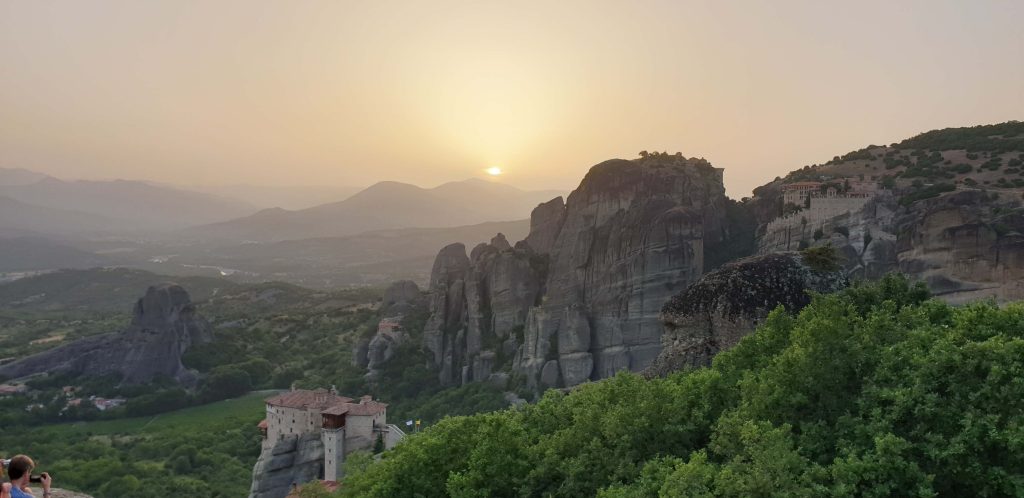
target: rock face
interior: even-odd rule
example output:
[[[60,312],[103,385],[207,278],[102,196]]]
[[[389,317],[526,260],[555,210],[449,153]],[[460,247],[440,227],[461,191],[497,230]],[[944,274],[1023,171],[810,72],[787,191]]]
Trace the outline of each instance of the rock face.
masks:
[[[530,307],[538,303],[544,274],[543,259],[522,243],[513,248],[501,233],[488,244],[479,244],[467,258],[464,245],[456,243],[442,249],[435,263],[431,279],[431,315],[424,329],[424,344],[433,354],[435,364],[440,367],[440,380],[446,384],[486,380],[495,368],[510,363],[517,348]]]
[[[253,480],[250,491],[249,498],[285,498],[294,484],[302,484],[316,480],[323,476],[324,448],[320,433],[312,434],[287,436],[273,445],[265,444],[253,471]]]
[[[781,253],[742,259],[707,274],[683,292],[675,296],[664,305],[660,318],[666,327],[662,339],[664,347],[657,359],[643,373],[649,377],[663,376],[678,370],[710,365],[712,357],[720,351],[730,348],[753,331],[769,312],[781,305],[791,312],[796,312],[811,302],[808,292],[831,293],[846,287],[849,283],[844,270],[824,271],[816,270],[807,265],[798,253]]]
[[[876,279],[891,271],[899,271],[925,283],[937,297],[954,304],[988,298],[1003,302],[1024,299],[1024,225],[1019,196],[1016,192],[986,192],[975,190],[959,190],[905,205],[900,205],[899,198],[906,193],[897,190],[884,192],[859,210],[832,218],[823,228],[824,237],[814,242],[810,229],[805,233],[763,233],[758,242],[758,252],[762,254],[796,249],[800,243],[812,246],[831,244],[839,250],[851,278]]]
[[[434,263],[431,280],[431,316],[424,331],[424,345],[433,353],[443,383],[484,380],[511,361],[511,367],[533,386],[569,386],[608,376],[621,369],[643,370],[661,350],[661,325],[657,318],[664,302],[703,274],[705,255],[729,236],[724,220],[725,198],[721,172],[703,160],[657,154],[633,161],[611,160],[594,166],[564,204],[560,198],[537,206],[531,217],[531,231],[525,240],[511,246],[502,235],[473,249],[468,257],[462,243],[443,248]]]
[[[371,337],[358,341],[353,348],[353,366],[368,369],[367,378],[372,380],[377,377],[379,369],[396,354],[398,349],[408,338],[402,327],[402,319],[408,314],[422,313],[425,302],[423,294],[417,285],[410,280],[396,281],[385,290],[380,309],[381,318],[376,332]]]
[[[896,234],[896,244],[891,253],[900,271],[924,282],[936,296],[954,304],[981,299],[994,299],[1000,303],[1024,299],[1024,217],[1018,192],[990,193],[973,190],[964,190],[914,203],[905,210],[898,211],[891,228]]]
[[[177,284],[162,284],[149,288],[144,296],[137,301],[130,325],[124,331],[85,338],[11,363],[0,367],[0,376],[16,378],[44,372],[89,376],[120,375],[124,384],[146,383],[158,376],[168,376],[187,386],[195,384],[195,375],[182,365],[181,356],[191,345],[209,342],[212,338],[211,329],[207,321],[197,314],[187,292]]]
[[[423,297],[421,290],[415,282],[408,280],[401,280],[393,283],[386,289],[383,295],[381,306],[382,312],[388,315],[400,315],[408,312],[417,305],[422,303]]]

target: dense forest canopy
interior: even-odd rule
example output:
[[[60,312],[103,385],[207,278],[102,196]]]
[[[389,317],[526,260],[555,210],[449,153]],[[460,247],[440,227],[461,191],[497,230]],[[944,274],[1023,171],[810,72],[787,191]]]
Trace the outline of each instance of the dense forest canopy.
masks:
[[[605,497],[706,496],[1020,496],[1024,490],[1024,307],[979,303],[957,309],[929,297],[924,287],[891,275],[880,282],[856,286],[838,294],[817,297],[797,317],[776,309],[759,329],[733,349],[717,356],[712,367],[648,381],[629,373],[578,387],[568,394],[550,389],[538,403],[520,409],[447,419],[400,444],[381,461],[349,476],[339,494],[343,496],[458,496],[601,496]]]

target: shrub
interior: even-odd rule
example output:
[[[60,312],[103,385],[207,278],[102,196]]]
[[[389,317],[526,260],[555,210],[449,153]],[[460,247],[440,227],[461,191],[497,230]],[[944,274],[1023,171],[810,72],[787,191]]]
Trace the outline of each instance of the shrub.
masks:
[[[827,272],[839,270],[841,267],[841,257],[831,244],[828,244],[823,246],[811,247],[802,250],[801,255],[804,262],[814,270]]]

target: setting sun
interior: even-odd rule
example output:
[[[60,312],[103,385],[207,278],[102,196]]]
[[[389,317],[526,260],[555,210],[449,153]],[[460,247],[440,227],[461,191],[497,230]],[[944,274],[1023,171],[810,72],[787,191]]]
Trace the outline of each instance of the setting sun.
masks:
[[[503,170],[499,167],[495,166],[494,167],[490,167],[485,170],[485,171],[488,175],[495,176],[499,176],[499,175],[503,174]]]

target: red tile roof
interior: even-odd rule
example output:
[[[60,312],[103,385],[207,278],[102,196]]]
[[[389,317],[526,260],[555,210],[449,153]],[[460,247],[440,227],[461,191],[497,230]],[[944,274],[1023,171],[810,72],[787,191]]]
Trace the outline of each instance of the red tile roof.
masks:
[[[264,419],[259,422],[258,427],[260,429],[266,430],[268,427],[268,421],[265,419]]]
[[[374,401],[367,401],[357,404],[349,404],[347,412],[348,415],[364,416],[375,415],[382,412],[386,409],[387,404]]]
[[[349,411],[350,404],[343,404],[330,407],[322,411],[321,414],[328,415],[343,415]]]
[[[337,405],[352,402],[351,398],[335,395],[324,389],[311,390],[296,390],[288,392],[266,399],[267,405],[301,409],[311,408],[318,409],[322,409]]]

